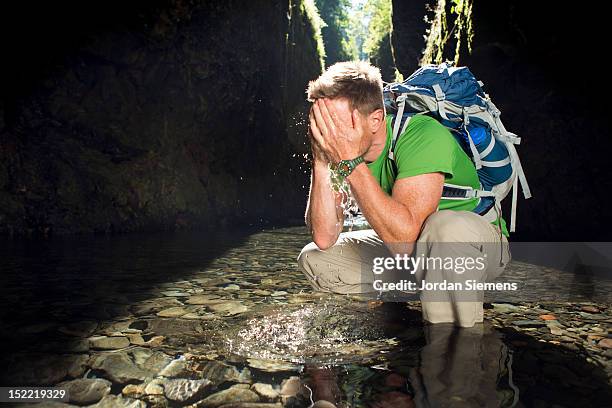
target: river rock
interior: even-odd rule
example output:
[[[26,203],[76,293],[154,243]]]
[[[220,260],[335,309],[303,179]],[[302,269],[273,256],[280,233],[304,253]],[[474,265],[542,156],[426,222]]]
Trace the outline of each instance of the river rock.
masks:
[[[598,346],[604,348],[608,349],[612,348],[612,339],[610,338],[606,338],[599,341]]]
[[[94,405],[90,405],[90,408],[146,408],[146,403],[142,401],[124,397],[117,395],[107,395],[100,401]]]
[[[211,388],[211,382],[205,379],[199,380],[178,379],[164,380],[162,384],[164,391],[164,395],[169,399],[174,401],[183,402],[196,398],[202,395],[207,389]]]
[[[110,393],[112,383],[104,379],[96,378],[89,379],[87,378],[82,378],[58,384],[57,386],[66,389],[68,393],[70,402],[82,405],[93,404],[98,402],[105,396]]]
[[[234,366],[217,361],[210,361],[203,366],[201,374],[203,378],[210,380],[215,386],[217,386],[225,382],[247,383],[251,383],[252,381],[250,370],[244,368],[241,372]]]
[[[166,309],[162,310],[157,313],[157,316],[162,317],[169,317],[167,318],[175,317],[179,317],[185,315],[188,311],[182,307],[173,307]]]
[[[581,311],[589,313],[600,313],[600,309],[594,306],[590,305],[585,305],[581,307]]]
[[[259,402],[259,396],[252,390],[244,388],[242,384],[238,384],[227,389],[210,395],[196,404],[198,408],[215,408],[220,407],[226,404],[246,402]]]
[[[187,299],[186,303],[192,305],[205,305],[217,303],[223,302],[222,301],[219,296],[213,295],[204,294],[202,295],[198,295],[192,296]]]
[[[136,365],[128,355],[127,353],[123,352],[117,353],[109,353],[96,356],[91,363],[92,368],[103,372],[105,377],[116,383],[123,384],[134,381],[142,381],[149,377],[152,377],[155,373],[144,369]]]
[[[265,400],[272,401],[279,397],[279,391],[273,388],[271,384],[260,383],[256,383],[251,386],[251,389],[259,395]]]
[[[127,337],[123,336],[114,336],[112,337],[104,336],[89,337],[89,346],[91,349],[104,350],[112,350],[121,349],[130,346],[130,341]]]
[[[248,307],[241,303],[237,301],[227,301],[221,303],[211,304],[207,306],[216,313],[222,314],[228,316],[236,315],[247,311]]]
[[[188,375],[187,365],[187,361],[184,359],[175,359],[170,362],[167,366],[162,369],[159,373],[160,376],[172,378],[175,377],[184,377]]]
[[[67,377],[74,378],[80,377],[85,371],[85,367],[89,356],[85,354],[77,354],[75,355],[41,355],[13,356],[10,361],[13,368],[11,370],[11,378],[15,383],[25,385],[56,384]]]

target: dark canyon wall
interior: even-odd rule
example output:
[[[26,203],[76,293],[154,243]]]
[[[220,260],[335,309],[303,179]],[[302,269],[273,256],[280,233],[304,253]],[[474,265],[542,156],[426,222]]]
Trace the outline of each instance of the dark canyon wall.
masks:
[[[500,109],[507,128],[521,136],[523,141],[519,150],[534,195],[532,199],[519,201],[517,234],[513,238],[523,240],[611,240],[610,224],[612,217],[608,205],[611,188],[610,159],[612,155],[612,139],[610,129],[607,97],[610,93],[610,81],[606,80],[605,57],[610,6],[589,7],[564,5],[551,1],[536,2],[516,0],[497,2],[474,0],[472,8],[473,38],[471,54],[466,44],[460,44],[459,64],[468,66],[485,84],[485,88]],[[393,43],[397,66],[405,76],[415,68],[415,52],[424,50],[422,16],[415,13],[425,9],[424,2],[393,1],[394,22]],[[453,35],[448,35],[443,51],[444,59],[454,59],[456,44]],[[454,16],[447,17],[448,31],[453,29]]]
[[[302,217],[307,181],[303,161],[294,156],[303,150],[304,126],[299,124],[305,108],[304,89],[308,80],[319,75],[321,68],[313,28],[300,0],[250,1],[160,1],[55,3],[2,7],[2,59],[0,117],[0,233],[122,231],[200,227],[235,222],[261,223]]]

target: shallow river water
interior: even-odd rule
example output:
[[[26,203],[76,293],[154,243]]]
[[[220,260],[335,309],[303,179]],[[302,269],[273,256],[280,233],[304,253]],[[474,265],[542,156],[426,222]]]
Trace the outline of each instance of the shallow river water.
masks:
[[[297,227],[255,232],[139,234],[107,237],[56,238],[48,240],[2,241],[1,307],[3,344],[1,385],[60,385],[70,391],[72,405],[106,407],[182,406],[243,408],[332,406],[316,400],[332,401],[339,407],[607,406],[611,400],[610,280],[588,277],[513,261],[499,281],[520,282],[520,292],[489,292],[486,299],[485,323],[467,330],[445,325],[423,326],[418,302],[384,303],[353,297],[314,293],[299,271],[295,259],[309,239],[306,229]]]

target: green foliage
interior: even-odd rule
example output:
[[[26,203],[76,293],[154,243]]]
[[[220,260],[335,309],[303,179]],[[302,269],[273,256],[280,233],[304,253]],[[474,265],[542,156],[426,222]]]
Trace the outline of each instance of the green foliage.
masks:
[[[325,24],[322,30],[322,34],[326,52],[325,63],[327,67],[337,62],[355,59],[350,45],[349,26],[349,18],[348,14],[350,6],[350,0],[315,0],[319,13]]]
[[[367,27],[367,34],[363,46],[364,52],[370,56],[377,53],[381,47],[384,40],[388,38],[391,32],[392,23],[391,18],[391,9],[392,7],[391,0],[368,0],[364,6],[364,12],[368,22]]]
[[[322,33],[322,30],[325,25],[325,23],[320,16],[316,5],[314,0],[302,0],[301,5],[301,12],[307,17],[311,24],[313,28],[314,35],[317,46],[317,50],[320,58],[320,62],[322,69],[325,67],[325,46]]]
[[[468,54],[473,50],[471,49],[473,37],[472,8],[473,0],[439,0],[435,12],[428,34],[425,50],[421,62],[423,64],[440,63],[446,60],[451,60],[458,64],[462,48],[467,49]]]

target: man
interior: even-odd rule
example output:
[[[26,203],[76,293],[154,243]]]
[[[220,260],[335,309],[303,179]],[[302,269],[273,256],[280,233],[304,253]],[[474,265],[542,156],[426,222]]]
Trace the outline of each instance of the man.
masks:
[[[391,117],[385,116],[380,71],[366,62],[338,62],[309,84],[307,91],[309,101],[313,102],[310,114],[309,132],[313,158],[311,187],[306,213],[306,222],[315,241],[304,248],[298,258],[299,265],[315,289],[337,293],[375,293],[372,265],[376,258],[418,252],[428,258],[477,258],[485,261],[485,268],[462,273],[439,265],[414,267],[417,282],[470,281],[483,282],[500,275],[509,259],[504,222],[493,225],[471,210],[476,207],[479,199],[441,200],[444,182],[478,188],[479,182],[475,167],[447,129],[434,119],[425,115],[414,116],[398,139],[392,161],[388,156],[391,137]],[[483,320],[482,290],[470,293],[436,289],[421,291],[423,318],[430,323],[452,322],[460,326],[470,327]],[[373,229],[342,233],[344,215],[341,207],[342,195],[331,184],[329,165],[340,166],[351,191],[367,221]],[[460,251],[454,243],[461,243]]]

